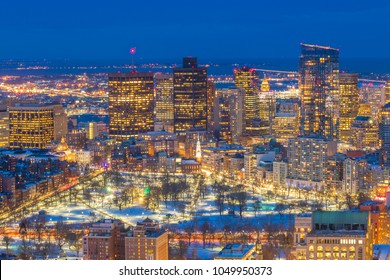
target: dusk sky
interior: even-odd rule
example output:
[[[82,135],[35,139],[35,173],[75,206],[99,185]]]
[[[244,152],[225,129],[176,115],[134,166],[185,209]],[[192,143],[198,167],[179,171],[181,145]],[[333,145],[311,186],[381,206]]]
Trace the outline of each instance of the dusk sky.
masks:
[[[149,59],[168,59],[191,55],[211,59],[238,58],[244,59],[255,58],[296,58],[299,54],[299,43],[323,44],[339,48],[341,57],[358,58],[390,58],[390,1],[342,1],[338,0],[310,1],[293,1],[289,0],[271,1],[203,1],[132,1],[128,0],[104,1],[92,1],[72,0],[62,1],[44,0],[39,1],[23,0],[17,1],[3,0],[0,9],[0,59],[55,59],[125,59],[129,57],[128,49],[133,46],[137,46],[137,55]]]

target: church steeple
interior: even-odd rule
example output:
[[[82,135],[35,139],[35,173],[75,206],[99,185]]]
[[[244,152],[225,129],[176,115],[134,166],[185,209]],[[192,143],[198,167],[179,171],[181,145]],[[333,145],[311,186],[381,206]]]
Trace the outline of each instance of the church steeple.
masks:
[[[198,137],[196,145],[196,158],[199,162],[200,161],[202,156],[201,153],[201,145],[199,137],[199,133],[198,132]]]

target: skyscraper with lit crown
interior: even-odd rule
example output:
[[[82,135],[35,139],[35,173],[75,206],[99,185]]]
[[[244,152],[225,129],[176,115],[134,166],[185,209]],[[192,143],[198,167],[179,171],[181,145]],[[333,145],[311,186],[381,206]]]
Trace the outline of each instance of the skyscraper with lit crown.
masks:
[[[253,125],[253,120],[259,117],[259,104],[258,87],[259,79],[256,70],[246,67],[234,69],[235,83],[236,87],[245,91],[244,104],[244,134],[250,135],[254,133],[256,129]]]
[[[333,138],[337,136],[337,125],[339,82],[339,50],[329,47],[305,44],[301,44],[301,54],[299,62],[299,89],[301,97],[301,131],[303,135],[315,134]]]

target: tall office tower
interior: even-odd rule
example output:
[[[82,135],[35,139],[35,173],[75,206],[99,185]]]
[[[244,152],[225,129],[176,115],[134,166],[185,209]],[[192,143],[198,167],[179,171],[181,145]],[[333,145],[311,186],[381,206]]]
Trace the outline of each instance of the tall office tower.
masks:
[[[89,229],[88,235],[83,237],[83,260],[125,260],[125,244],[124,239],[126,234],[124,226],[122,222],[118,220],[108,219],[104,219],[106,220],[101,220],[93,224]]]
[[[99,125],[95,122],[92,122],[88,123],[87,139],[92,140],[99,135],[98,126]]]
[[[379,126],[379,134],[381,145],[381,162],[384,166],[389,167],[390,167],[390,103],[387,103],[382,109],[381,116],[381,120]]]
[[[259,117],[259,106],[258,83],[259,81],[258,76],[255,70],[247,67],[243,67],[234,70],[235,82],[236,87],[245,91],[244,106],[244,134],[249,135],[253,135],[257,133],[258,129],[254,124],[254,120]]]
[[[389,103],[390,101],[390,80],[388,80],[385,86],[385,104]]]
[[[313,137],[302,137],[292,138],[288,140],[288,147],[287,151],[288,165],[289,178],[292,179],[307,181],[320,182],[324,180],[326,175],[326,165],[327,157],[333,156],[337,150],[337,143],[335,142],[319,136]]]
[[[161,130],[163,129],[168,132],[173,132],[174,130],[173,124],[174,118],[173,92],[173,75],[169,74],[163,74],[159,73],[155,75],[155,87],[156,91],[155,100],[155,130]]]
[[[168,260],[168,232],[160,228],[159,225],[147,217],[144,221],[138,222],[136,226],[126,234],[128,235],[125,238],[125,260]]]
[[[55,140],[59,140],[66,135],[67,125],[66,114],[62,105],[56,104],[15,104],[17,105],[9,108],[9,146],[12,148],[46,148],[47,144]]]
[[[359,102],[358,78],[357,74],[350,74],[342,73],[339,75],[340,93],[340,116],[339,135],[339,139],[344,142],[348,142],[351,136],[351,126],[358,114]]]
[[[264,79],[262,81],[261,85],[261,89],[259,97],[259,115],[260,119],[264,120],[269,127],[270,129],[270,135],[272,132],[272,119],[276,112],[276,101],[274,97],[270,91],[270,86],[267,78],[264,75]]]
[[[7,147],[8,147],[9,143],[9,114],[7,110],[7,106],[4,105],[0,105],[0,148]]]
[[[218,102],[217,97],[217,92],[214,81],[207,81],[207,128],[210,132],[214,133],[217,128],[217,124],[216,124],[218,116],[218,112],[216,112],[217,108],[217,104],[216,103]]]
[[[183,68],[175,68],[173,71],[173,82],[174,104],[174,123],[175,133],[181,134],[185,134],[185,131],[193,127],[201,127],[207,130],[207,72],[206,68],[199,68],[197,64],[197,59],[192,57],[185,57],[183,60]]]
[[[218,118],[219,128],[219,138],[220,140],[224,140],[228,143],[226,144],[231,144],[232,142],[232,114],[231,104],[232,106],[231,98],[227,97],[220,97],[219,100],[219,114]]]
[[[109,128],[109,136],[117,141],[121,141],[129,139],[131,137],[137,137],[139,133],[145,133],[154,130],[154,81],[152,72],[140,72],[132,71],[127,73],[110,73],[108,82],[109,88],[109,115],[110,119]]]
[[[222,88],[224,89],[218,89],[217,92],[218,99],[215,103],[216,107],[215,108],[216,118],[215,125],[220,137],[222,133],[228,137],[232,143],[238,144],[241,137],[243,133],[244,123],[244,107],[245,91],[242,89]],[[221,139],[228,140],[223,135]],[[230,134],[228,131],[230,128]]]
[[[334,48],[305,44],[301,44],[301,54],[299,64],[299,89],[301,97],[301,131],[303,135],[315,134],[333,138],[337,136],[338,103],[339,81],[339,50]]]

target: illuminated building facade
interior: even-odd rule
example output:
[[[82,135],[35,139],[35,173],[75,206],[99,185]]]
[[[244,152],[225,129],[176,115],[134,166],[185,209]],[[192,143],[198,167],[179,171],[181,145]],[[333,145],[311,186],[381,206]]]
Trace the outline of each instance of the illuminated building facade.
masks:
[[[131,137],[137,137],[139,133],[145,133],[154,130],[154,81],[152,72],[138,72],[132,71],[127,73],[113,73],[109,74],[109,79],[108,83],[109,87],[109,115],[110,119],[109,128],[109,136],[117,141],[128,140]]]
[[[95,122],[92,122],[88,123],[88,129],[87,138],[90,140],[92,140],[99,135],[98,126],[99,125]]]
[[[155,75],[155,86],[156,90],[155,103],[155,130],[157,130],[157,127],[160,126],[160,130],[164,129],[166,131],[170,132],[174,132],[173,126],[174,118],[173,92],[173,75],[169,74],[163,74],[159,73]]]
[[[155,131],[154,132],[150,132],[139,135],[139,139],[136,144],[137,146],[146,145],[146,149],[141,147],[141,150],[147,150],[147,155],[154,156],[161,152],[165,152],[167,156],[171,157],[178,153],[178,143],[177,136],[173,133],[162,131],[159,132]]]
[[[299,117],[297,114],[293,113],[278,113],[273,117],[272,122],[272,129],[271,134],[277,138],[279,142],[283,144],[287,144],[288,139],[293,138],[298,136],[299,132]]]
[[[390,167],[390,103],[388,103],[384,106],[383,106],[381,114],[381,118],[379,128],[379,134],[381,146],[381,162],[384,166],[389,167]]]
[[[12,148],[46,148],[47,144],[55,140],[61,140],[65,135],[67,131],[67,122],[66,115],[62,106],[57,104],[17,104],[17,105],[9,108],[9,146]]]
[[[355,159],[351,158],[347,158],[343,164],[343,175],[342,188],[343,192],[352,194],[356,194],[360,192],[360,191],[364,191],[368,189],[367,182],[367,161],[359,158]]]
[[[164,230],[159,228],[159,225],[147,217],[145,220],[139,223],[132,229],[128,232],[125,238],[125,260],[168,260],[168,232]]]
[[[216,103],[216,110],[215,108],[216,118],[215,125],[219,134],[222,140],[228,140],[232,142],[237,144],[240,142],[239,140],[243,133],[244,125],[244,105],[245,91],[242,89],[232,89],[229,88],[225,89],[218,89],[217,92],[218,98]]]
[[[297,260],[305,260],[306,258],[306,237],[308,233],[312,230],[312,216],[309,214],[303,214],[305,213],[297,215],[294,217],[294,236],[293,247],[295,251],[295,255]]]
[[[344,142],[348,142],[351,136],[351,126],[355,119],[358,115],[359,101],[358,78],[357,74],[350,74],[342,73],[339,75],[340,93],[340,114],[339,135],[339,139]]]
[[[271,121],[276,111],[276,101],[274,97],[270,91],[270,86],[267,78],[264,75],[264,79],[262,81],[260,89],[259,100],[259,117],[264,121],[266,125],[270,127],[270,134],[271,132],[272,123]]]
[[[0,148],[7,147],[8,147],[9,143],[9,114],[6,106],[0,106]]]
[[[306,259],[311,260],[362,260],[371,259],[372,251],[372,244],[371,225],[370,212],[358,211],[315,211],[313,214],[313,225],[311,230],[306,236]]]
[[[351,144],[355,146],[358,149],[373,149],[377,148],[379,144],[378,133],[378,127],[376,123],[370,117],[364,116],[357,116],[354,121],[351,127]]]
[[[259,79],[257,73],[254,69],[243,67],[234,70],[234,81],[236,87],[245,91],[244,102],[244,133],[247,135],[258,135],[258,127],[255,126],[253,120],[259,117],[260,110],[259,103],[258,87]]]
[[[301,97],[301,131],[303,135],[315,134],[332,138],[337,137],[337,122],[338,106],[337,102],[339,91],[339,50],[334,48],[305,44],[301,44],[301,54],[299,62],[299,89]]]
[[[192,57],[183,58],[183,68],[175,68],[173,71],[173,82],[174,104],[174,123],[175,133],[184,134],[186,130],[195,127],[202,127],[207,130],[207,114],[208,110],[207,105],[207,72],[206,68],[198,68],[197,59]]]
[[[215,112],[217,109],[217,95],[216,86],[214,82],[209,80],[207,82],[207,129],[212,132],[214,132],[217,128],[217,112]]]
[[[385,87],[385,99],[384,103],[386,104],[390,102],[390,80],[387,80]]]
[[[292,179],[316,182],[320,182],[324,180],[326,176],[326,158],[332,156],[336,153],[337,147],[337,143],[322,137],[296,137],[288,140],[288,147],[287,151],[288,165],[289,178]]]
[[[122,222],[118,220],[109,219],[105,219],[97,222],[93,224],[89,229],[88,235],[83,237],[83,260],[125,260],[124,232],[124,226]]]
[[[228,143],[226,144],[231,144],[232,142],[232,110],[231,105],[233,105],[228,97],[227,99],[224,98],[219,98],[219,106],[218,110],[219,114],[218,118],[219,128],[219,138],[220,140],[224,140]]]

